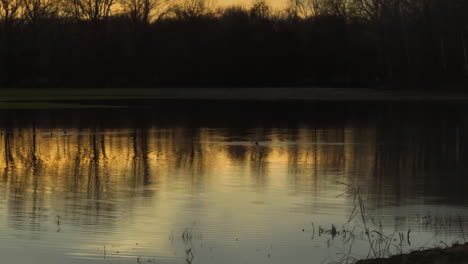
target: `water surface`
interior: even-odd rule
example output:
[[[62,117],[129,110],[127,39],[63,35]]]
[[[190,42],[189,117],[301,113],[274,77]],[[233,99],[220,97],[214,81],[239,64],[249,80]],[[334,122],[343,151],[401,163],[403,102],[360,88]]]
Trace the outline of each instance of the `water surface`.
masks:
[[[325,263],[339,260],[345,255],[367,257],[370,249],[364,238],[357,235],[350,250],[350,240],[326,232],[334,225],[339,230],[363,226],[358,216],[348,221],[355,210],[356,196],[345,192],[357,187],[369,213],[387,233],[411,231],[411,241],[403,243],[403,251],[465,240],[468,216],[467,200],[468,122],[467,107],[461,104],[429,103],[358,103],[266,102],[260,103],[184,101],[139,101],[134,104],[105,109],[4,110],[0,112],[0,251],[3,260],[10,263]]]

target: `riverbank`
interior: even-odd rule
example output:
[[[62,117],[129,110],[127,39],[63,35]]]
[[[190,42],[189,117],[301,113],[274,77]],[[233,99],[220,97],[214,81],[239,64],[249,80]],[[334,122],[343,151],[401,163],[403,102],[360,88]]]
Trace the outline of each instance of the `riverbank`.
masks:
[[[468,102],[468,94],[456,93],[444,93],[432,91],[398,91],[373,89],[319,88],[156,88],[152,89],[142,88],[106,88],[84,89],[47,89],[43,88],[33,89],[0,89],[0,109],[62,109],[128,107],[147,105],[154,105],[158,102],[165,101],[204,101],[259,102],[371,102],[457,102],[461,103]]]
[[[86,100],[141,99],[176,99],[199,100],[237,100],[282,101],[288,100],[333,101],[429,101],[452,100],[468,100],[468,95],[459,93],[445,93],[433,91],[400,91],[359,88],[156,88],[152,89],[142,88],[122,88],[118,89],[114,88],[76,89],[46,89],[42,88],[34,89],[10,89],[0,89],[0,102],[36,101],[75,101]]]
[[[456,244],[452,246],[445,248],[436,248],[411,252],[410,254],[397,255],[384,259],[379,259],[361,260],[356,262],[355,264],[424,264],[464,264],[468,263],[468,244]]]

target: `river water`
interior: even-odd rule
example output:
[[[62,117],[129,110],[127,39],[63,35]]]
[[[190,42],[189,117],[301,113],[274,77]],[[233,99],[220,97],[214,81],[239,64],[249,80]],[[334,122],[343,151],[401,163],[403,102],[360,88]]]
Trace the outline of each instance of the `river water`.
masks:
[[[217,263],[323,263],[388,254],[464,241],[468,227],[468,151],[468,107],[462,104],[444,103],[357,103],[269,102],[140,101],[129,104],[121,103],[109,108],[4,110],[0,114],[0,255],[3,263]]]

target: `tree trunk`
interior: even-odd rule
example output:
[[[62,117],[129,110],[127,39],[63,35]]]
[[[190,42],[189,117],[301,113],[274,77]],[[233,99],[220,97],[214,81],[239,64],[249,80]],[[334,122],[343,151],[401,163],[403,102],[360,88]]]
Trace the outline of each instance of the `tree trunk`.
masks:
[[[445,44],[442,35],[440,35],[440,44],[441,60],[442,68],[443,72],[446,72],[447,70],[446,56],[445,49]]]
[[[468,56],[467,52],[465,36],[465,32],[462,31],[461,36],[462,45],[464,58],[464,74],[467,75],[468,75]]]

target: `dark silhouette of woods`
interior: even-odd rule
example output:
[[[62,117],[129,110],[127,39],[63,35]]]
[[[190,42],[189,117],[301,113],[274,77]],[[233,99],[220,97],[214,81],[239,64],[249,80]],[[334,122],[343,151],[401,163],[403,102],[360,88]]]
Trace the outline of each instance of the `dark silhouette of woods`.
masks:
[[[235,6],[222,8],[207,0],[0,0],[0,87],[137,87],[178,86],[277,86],[312,85],[349,87],[355,86],[424,87],[428,85],[443,87],[465,87],[468,75],[468,0],[291,0],[285,10],[275,10],[262,0],[255,0],[250,7]]]

